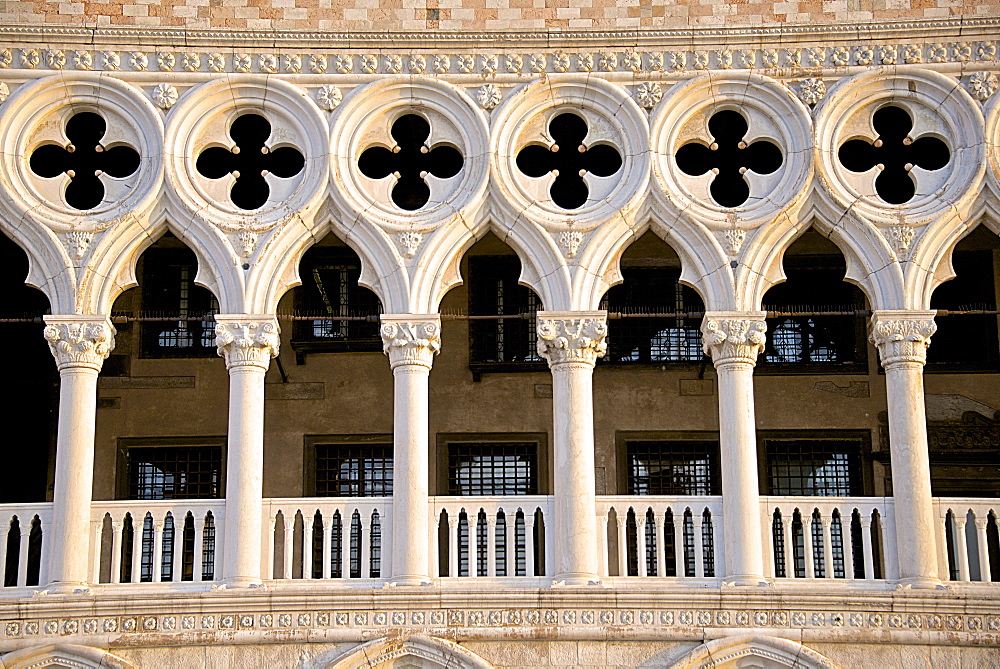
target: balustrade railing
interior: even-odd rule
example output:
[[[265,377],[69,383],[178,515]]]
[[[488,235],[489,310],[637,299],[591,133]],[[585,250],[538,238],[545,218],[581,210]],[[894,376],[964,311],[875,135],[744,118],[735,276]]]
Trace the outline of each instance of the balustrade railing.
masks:
[[[432,571],[442,577],[524,577],[552,575],[552,498],[547,496],[498,496],[494,497],[431,497],[430,504],[432,519],[430,537]]]
[[[344,498],[293,498],[264,500],[264,520],[263,561],[265,578],[284,579],[383,579],[391,574],[392,497]]]
[[[864,580],[898,578],[892,508],[892,498],[775,497],[761,497],[763,527],[769,528],[764,545],[771,550],[765,561],[766,575],[778,578],[794,578]]]
[[[935,502],[939,520],[939,545],[942,551],[939,560],[942,567],[947,566],[949,572],[941,577],[952,581],[975,582],[987,582],[1000,581],[1000,537],[998,533],[998,517],[1000,513],[1000,499],[938,498]]]
[[[92,531],[90,565],[92,583],[109,583],[212,582],[220,577],[222,536],[225,500],[122,500],[93,502],[91,515]]]
[[[50,527],[52,504],[47,503],[21,505],[15,504],[0,505],[0,522],[5,530],[0,541],[0,577],[3,587],[16,587],[35,586],[46,581],[45,575],[47,559],[47,548],[43,540],[45,531]]]
[[[698,578],[712,578],[721,576],[724,563],[722,532],[722,497],[715,496],[598,496],[597,501],[597,521],[601,576],[616,576]]]

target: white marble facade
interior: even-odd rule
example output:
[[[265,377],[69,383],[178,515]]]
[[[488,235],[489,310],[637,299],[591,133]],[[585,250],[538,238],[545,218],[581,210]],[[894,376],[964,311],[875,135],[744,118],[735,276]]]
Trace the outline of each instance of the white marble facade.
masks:
[[[58,364],[61,381],[55,488],[39,588],[1,593],[1,666],[272,666],[328,667],[647,666],[853,667],[867,649],[904,666],[937,657],[1000,664],[996,584],[948,584],[942,572],[940,509],[930,490],[921,370],[935,329],[930,293],[953,275],[950,253],[978,224],[1000,233],[999,19],[982,19],[958,35],[950,22],[868,27],[863,40],[844,28],[791,31],[772,49],[773,32],[607,35],[518,43],[431,45],[415,36],[387,45],[352,42],[337,51],[278,35],[267,45],[241,37],[191,46],[168,34],[101,34],[102,43],[81,45],[72,30],[5,36],[0,44],[0,226],[30,257],[28,283],[44,292],[52,305],[44,333]],[[158,584],[106,585],[95,582],[91,488],[97,377],[115,342],[110,305],[135,282],[135,261],[168,229],[198,256],[198,279],[219,301],[216,342],[230,375],[227,491],[213,512],[223,527],[216,581],[166,590]],[[839,584],[776,585],[757,481],[753,371],[767,334],[760,302],[767,289],[783,280],[782,254],[810,225],[834,242],[847,258],[847,278],[863,290],[873,310],[869,332],[886,373],[895,497],[882,500],[887,578]],[[277,300],[299,282],[298,262],[310,246],[331,231],[358,253],[363,265],[361,281],[382,300],[381,334],[394,379],[395,494],[384,543],[388,573],[364,587],[272,582],[260,537],[268,530],[262,491],[264,374],[278,349]],[[607,288],[621,281],[619,259],[629,244],[651,229],[681,256],[682,279],[705,300],[704,341],[718,374],[722,471],[717,580],[699,588],[608,578],[605,510],[595,497],[591,372],[614,329],[598,306]],[[555,495],[543,501],[555,548],[546,576],[521,584],[490,578],[462,586],[442,584],[432,569],[434,533],[428,531],[428,376],[440,347],[440,301],[461,279],[458,268],[464,252],[491,230],[518,252],[522,278],[539,296],[538,351],[552,369]],[[101,175],[104,199],[84,212],[62,195],[71,176],[39,177],[25,159],[41,143],[67,144],[66,122],[81,111],[101,114],[110,129],[105,144],[131,147],[142,159],[130,176]],[[916,191],[904,204],[888,204],[875,190],[880,164],[858,174],[838,161],[838,148],[849,139],[875,138],[871,117],[886,104],[904,109],[914,122],[909,138],[937,137],[950,151],[946,170],[909,165]],[[721,206],[711,196],[712,172],[692,177],[677,166],[676,151],[689,142],[714,145],[707,119],[725,109],[739,112],[748,124],[747,142],[766,140],[780,149],[782,165],[768,174],[745,170],[748,198],[736,207]],[[228,194],[234,176],[208,180],[194,165],[205,146],[232,147],[229,124],[249,112],[271,122],[270,152],[291,146],[305,158],[294,176],[265,175],[270,192],[261,206],[244,210]],[[448,178],[426,173],[429,200],[418,209],[402,209],[389,197],[397,176],[371,179],[358,170],[359,152],[375,143],[392,146],[391,122],[412,112],[430,125],[429,148],[445,144],[462,155],[462,169]],[[609,145],[622,157],[614,174],[581,173],[589,195],[578,207],[564,208],[549,195],[555,174],[529,179],[516,165],[516,154],[530,143],[553,149],[548,121],[567,111],[585,120],[588,134],[579,150]],[[90,67],[51,68],[83,48]]]

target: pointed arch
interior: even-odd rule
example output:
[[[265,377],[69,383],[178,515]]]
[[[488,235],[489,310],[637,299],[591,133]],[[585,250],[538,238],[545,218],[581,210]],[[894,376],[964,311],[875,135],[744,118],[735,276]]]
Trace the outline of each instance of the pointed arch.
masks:
[[[102,649],[81,645],[57,643],[23,649],[4,655],[0,660],[0,669],[22,669],[51,667],[55,668],[64,666],[93,669],[135,669],[135,665]]]
[[[25,280],[25,284],[44,293],[49,299],[52,314],[70,314],[76,312],[77,296],[77,275],[67,251],[54,232],[26,217],[15,221],[0,215],[0,231],[20,247],[28,259],[28,272]]]
[[[405,657],[415,658],[422,661],[421,667],[439,669],[491,669],[491,665],[481,657],[453,642],[438,638],[418,635],[407,637],[385,637],[356,646],[345,652],[338,648],[323,654],[313,659],[310,665],[311,669],[366,669],[390,666],[392,661]]]
[[[691,651],[674,665],[675,669],[701,669],[705,668],[734,669],[739,666],[738,662],[744,658],[756,658],[762,661],[762,665],[768,669],[839,669],[837,664],[820,654],[793,640],[780,638],[748,635],[740,635],[709,641]]]

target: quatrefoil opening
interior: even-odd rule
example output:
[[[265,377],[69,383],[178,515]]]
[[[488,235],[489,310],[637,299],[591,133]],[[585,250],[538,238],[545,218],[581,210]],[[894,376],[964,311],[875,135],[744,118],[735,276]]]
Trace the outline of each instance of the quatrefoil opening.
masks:
[[[745,203],[750,197],[750,188],[744,174],[748,171],[764,175],[774,173],[783,163],[782,153],[778,146],[767,140],[758,140],[748,144],[744,139],[749,129],[747,121],[738,111],[724,110],[716,113],[709,119],[708,128],[713,140],[708,147],[699,142],[690,142],[680,147],[676,154],[677,166],[689,176],[701,176],[712,170],[715,176],[710,185],[710,194],[719,205],[729,208],[737,207]]]
[[[32,152],[29,162],[30,169],[38,176],[44,178],[55,178],[65,173],[70,179],[64,193],[67,205],[79,210],[91,210],[100,205],[105,198],[105,187],[102,181],[102,176],[119,179],[130,177],[140,168],[140,155],[133,147],[123,144],[107,147],[100,143],[107,130],[106,120],[95,112],[81,112],[73,115],[67,122],[65,133],[69,143],[65,146],[57,144],[44,144]]]
[[[427,120],[417,114],[405,114],[393,123],[390,132],[395,144],[391,148],[372,146],[362,152],[358,161],[358,169],[369,179],[383,179],[393,174],[396,180],[390,195],[394,204],[403,210],[414,211],[423,208],[430,199],[431,190],[426,180],[428,174],[443,180],[453,177],[463,168],[464,160],[457,148],[443,144],[428,146],[426,142],[430,136],[431,128]]]
[[[577,209],[586,204],[589,196],[589,189],[584,178],[587,172],[599,177],[611,177],[620,170],[623,163],[621,153],[613,146],[602,144],[587,146],[584,141],[588,133],[588,126],[584,119],[574,113],[562,113],[553,118],[548,126],[549,136],[554,140],[550,146],[534,144],[525,147],[517,154],[516,163],[519,170],[528,177],[540,178],[552,173],[555,177],[548,193],[554,203],[564,209]]]
[[[247,211],[261,208],[270,198],[270,187],[265,179],[269,175],[284,179],[292,178],[302,172],[306,161],[303,154],[292,146],[272,148],[267,144],[271,134],[271,124],[260,114],[245,114],[236,118],[230,126],[229,134],[235,146],[230,149],[216,146],[205,149],[197,156],[196,169],[201,175],[209,179],[220,179],[230,174],[236,179],[230,191],[230,199],[238,207]]]
[[[926,136],[915,139],[908,135],[913,128],[913,121],[908,112],[900,107],[889,105],[879,109],[872,115],[872,124],[877,135],[875,139],[851,139],[842,144],[838,152],[838,157],[842,165],[851,172],[863,173],[878,167],[879,173],[875,180],[875,189],[880,198],[886,202],[894,205],[908,203],[916,193],[916,184],[911,172],[915,166],[932,172],[943,168],[950,162],[950,152],[946,143],[937,137]]]

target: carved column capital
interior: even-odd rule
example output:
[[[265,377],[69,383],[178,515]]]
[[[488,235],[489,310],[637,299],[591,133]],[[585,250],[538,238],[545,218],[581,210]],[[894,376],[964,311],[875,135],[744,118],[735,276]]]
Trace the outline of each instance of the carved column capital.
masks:
[[[436,314],[384,314],[380,316],[381,324],[380,332],[382,339],[384,352],[389,358],[392,370],[401,365],[417,365],[430,368],[433,362],[433,356],[440,351],[440,316]]]
[[[539,355],[548,361],[550,367],[560,364],[571,363],[594,365],[597,358],[603,356],[607,349],[606,337],[607,333],[607,311],[539,311],[537,315],[537,350]]]
[[[882,365],[887,368],[891,365],[902,363],[915,363],[921,365],[926,363],[926,352],[936,328],[934,321],[935,311],[901,310],[876,310],[870,319],[870,339],[878,349]]]
[[[270,359],[278,355],[280,343],[278,323],[273,315],[216,315],[216,343],[218,354],[224,358],[228,369],[239,367],[256,367],[264,370],[268,368]]]
[[[114,349],[116,331],[108,317],[104,316],[66,315],[48,315],[43,317],[46,324],[43,333],[60,371],[67,368],[86,367],[99,372],[104,361]]]
[[[766,338],[766,312],[709,312],[705,314],[701,327],[704,353],[711,356],[716,366],[727,363],[739,363],[755,365],[759,354],[764,351]]]

